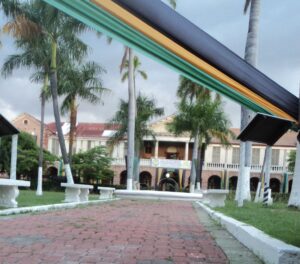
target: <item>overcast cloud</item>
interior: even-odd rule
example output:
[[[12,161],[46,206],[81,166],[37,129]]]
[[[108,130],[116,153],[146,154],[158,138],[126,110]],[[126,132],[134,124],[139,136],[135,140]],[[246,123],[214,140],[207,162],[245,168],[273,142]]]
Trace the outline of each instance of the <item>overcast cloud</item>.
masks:
[[[300,0],[262,0],[259,41],[258,69],[291,92],[298,96],[300,70],[300,20],[299,16],[300,10]],[[248,25],[248,15],[243,15],[243,8],[244,0],[178,0],[177,12],[183,15],[240,56],[243,57]],[[94,60],[102,65],[108,71],[103,77],[104,86],[111,89],[111,93],[103,98],[104,105],[92,106],[84,102],[80,102],[78,121],[83,122],[104,122],[109,120],[117,109],[120,98],[127,99],[127,84],[120,81],[119,65],[123,52],[123,45],[114,41],[111,45],[107,44],[105,38],[100,39],[90,33],[82,37],[91,48],[89,59]],[[38,118],[40,114],[39,92],[40,86],[29,82],[30,70],[24,70],[15,71],[12,76],[6,79],[0,76],[0,112],[5,115],[8,119],[12,119],[24,111]],[[143,69],[148,73],[148,81],[137,79],[137,87],[140,92],[156,99],[158,105],[164,107],[166,116],[175,112],[176,92],[178,84],[178,74],[167,68],[139,54]],[[13,41],[10,37],[1,35],[3,46],[0,51],[0,62],[1,68],[7,56],[19,52],[14,48]],[[226,100],[225,105],[225,110],[228,114],[234,127],[238,127],[240,120],[240,107],[234,102]],[[53,121],[52,105],[48,102],[46,110],[46,122]],[[5,23],[5,19],[1,13],[0,18],[0,26]]]

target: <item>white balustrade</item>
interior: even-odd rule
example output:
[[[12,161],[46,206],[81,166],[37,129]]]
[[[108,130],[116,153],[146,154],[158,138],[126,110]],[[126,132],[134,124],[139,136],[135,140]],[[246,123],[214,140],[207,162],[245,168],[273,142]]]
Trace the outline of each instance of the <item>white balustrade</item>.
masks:
[[[239,164],[228,164],[222,163],[208,162],[204,162],[203,166],[203,170],[220,170],[235,171],[239,171]],[[277,173],[281,174],[287,172],[287,168],[283,166],[276,165],[272,165],[271,169],[271,173]],[[125,158],[116,158],[112,161],[112,165],[123,166],[125,166]],[[140,166],[145,167],[151,167],[151,159],[140,159]],[[251,165],[251,172],[255,172],[260,173],[262,169],[262,165]]]

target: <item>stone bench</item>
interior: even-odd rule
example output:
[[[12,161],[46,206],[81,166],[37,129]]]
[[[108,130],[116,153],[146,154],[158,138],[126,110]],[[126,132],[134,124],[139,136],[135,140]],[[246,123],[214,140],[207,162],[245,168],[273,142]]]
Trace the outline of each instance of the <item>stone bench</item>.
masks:
[[[225,205],[225,201],[226,197],[229,192],[228,190],[210,189],[212,190],[203,191],[203,195],[204,201],[202,201],[212,207],[224,207]]]
[[[93,185],[78,184],[70,183],[61,183],[61,186],[66,188],[65,193],[65,198],[64,202],[83,202],[88,201],[89,189],[93,189]]]
[[[14,207],[14,208],[18,206],[16,199],[19,195],[19,191],[18,187],[30,187],[30,181],[17,180],[9,179],[0,179],[0,207]]]
[[[107,187],[103,187],[99,186],[98,189],[100,192],[99,200],[100,199],[112,199],[113,197],[113,193],[115,192],[115,188]]]

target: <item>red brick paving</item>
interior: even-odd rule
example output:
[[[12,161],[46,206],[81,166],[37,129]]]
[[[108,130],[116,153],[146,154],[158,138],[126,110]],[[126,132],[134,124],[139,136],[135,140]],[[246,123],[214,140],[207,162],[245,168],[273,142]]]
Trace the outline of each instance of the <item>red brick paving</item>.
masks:
[[[9,218],[0,218],[0,263],[67,263],[71,264],[80,263],[122,263],[126,264],[135,263],[140,264],[201,263],[228,263],[227,259],[223,252],[215,243],[211,236],[200,223],[192,204],[188,202],[179,202],[135,201],[123,200],[94,206],[43,213],[34,215],[26,215]]]

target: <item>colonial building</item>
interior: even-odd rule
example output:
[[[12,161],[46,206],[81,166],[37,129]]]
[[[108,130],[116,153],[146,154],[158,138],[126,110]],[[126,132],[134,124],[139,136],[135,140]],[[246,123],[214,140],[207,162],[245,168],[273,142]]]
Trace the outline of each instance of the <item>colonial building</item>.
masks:
[[[38,145],[39,143],[40,145],[40,137],[41,121],[37,119],[31,115],[27,113],[22,113],[22,114],[18,116],[13,120],[12,119],[12,124],[19,130],[31,134],[35,139]],[[48,144],[49,144],[48,140],[51,135],[55,135],[55,131],[51,130],[50,126],[45,125],[44,130],[44,136],[43,145],[44,149],[48,149]]]
[[[188,186],[190,173],[193,143],[189,135],[184,135],[176,137],[168,131],[167,124],[172,121],[173,116],[168,116],[149,125],[154,132],[155,139],[149,137],[144,139],[144,145],[141,151],[140,160],[140,179],[141,187],[147,189],[176,190],[182,190]],[[202,188],[225,188],[236,189],[239,167],[239,140],[232,140],[230,147],[222,146],[219,141],[213,138],[211,142],[207,147],[205,152],[202,175]],[[272,150],[272,161],[270,186],[275,193],[281,191],[286,192],[290,189],[292,181],[292,176],[287,169],[287,158],[290,151],[296,149],[296,134],[292,132],[288,132],[275,144]],[[76,139],[74,143],[74,153],[83,152],[100,145],[106,146],[110,137],[114,132],[109,124],[93,123],[79,123],[76,128]],[[125,158],[127,150],[127,143],[125,138],[120,144],[113,149],[112,156],[114,159],[112,166],[115,174],[113,181],[113,185],[125,185],[127,176],[125,162]],[[251,184],[251,189],[255,190],[259,179],[264,157],[265,145],[254,143],[252,151]],[[56,133],[55,123],[46,124],[46,133],[47,149],[54,154],[60,156],[60,150]],[[17,126],[20,130],[24,130],[30,133],[34,132],[38,137],[39,129],[38,127],[39,121],[34,118],[30,120],[29,115],[24,114],[15,119],[21,126]],[[65,136],[65,140],[68,150],[68,139],[69,123],[63,123],[62,126]],[[235,135],[239,135],[239,129],[232,129]]]

